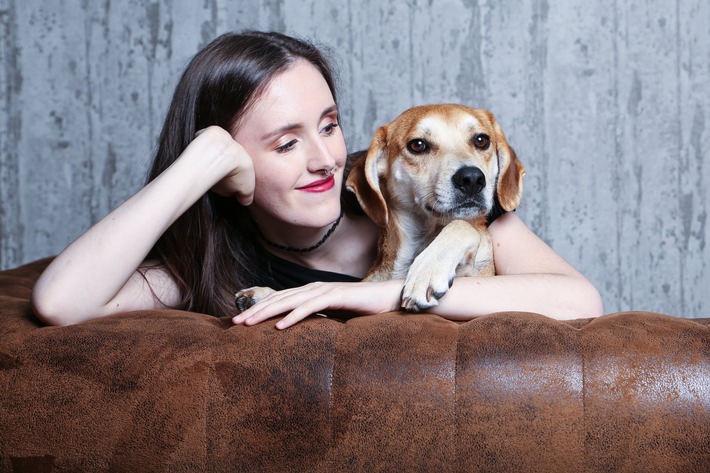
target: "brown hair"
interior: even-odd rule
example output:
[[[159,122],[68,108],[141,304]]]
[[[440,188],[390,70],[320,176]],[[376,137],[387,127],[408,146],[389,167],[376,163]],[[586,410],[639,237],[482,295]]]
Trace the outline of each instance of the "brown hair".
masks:
[[[216,38],[193,58],[182,75],[174,93],[159,140],[157,151],[147,181],[155,179],[175,161],[189,144],[198,130],[215,125],[230,131],[264,90],[272,78],[289,67],[298,59],[306,59],[321,72],[335,100],[336,94],[333,72],[323,54],[313,44],[278,33],[249,31],[241,34],[229,33]],[[258,248],[254,225],[246,209],[233,198],[226,198],[209,191],[181,216],[157,241],[148,258],[157,260],[179,286],[181,300],[176,308],[220,316],[234,315],[234,294],[237,290],[255,285],[254,258]]]

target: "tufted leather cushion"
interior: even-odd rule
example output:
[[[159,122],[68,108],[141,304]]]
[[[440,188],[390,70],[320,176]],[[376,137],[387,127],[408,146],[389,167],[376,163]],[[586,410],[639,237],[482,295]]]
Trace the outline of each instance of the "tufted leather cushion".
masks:
[[[710,463],[710,319],[681,319],[653,313],[621,313],[590,320],[559,322],[536,314],[500,313],[457,324],[432,315],[394,313],[353,319],[345,323],[315,316],[285,331],[275,330],[272,322],[252,327],[233,326],[225,319],[171,310],[129,313],[70,327],[42,327],[31,314],[28,300],[33,283],[46,261],[0,273],[0,471],[205,471],[209,472],[246,471],[425,471],[429,472],[524,471],[705,471]]]

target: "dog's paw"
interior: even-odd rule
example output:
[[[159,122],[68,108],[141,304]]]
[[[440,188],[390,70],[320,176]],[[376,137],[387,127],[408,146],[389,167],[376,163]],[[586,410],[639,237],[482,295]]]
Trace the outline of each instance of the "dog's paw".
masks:
[[[447,293],[453,282],[453,275],[448,270],[434,267],[433,265],[417,268],[413,265],[408,274],[403,289],[401,299],[401,307],[405,310],[415,312],[423,311],[438,305],[438,300]]]
[[[276,292],[272,289],[267,287],[254,287],[242,290],[235,294],[235,304],[240,313],[255,305],[258,302],[274,292]]]

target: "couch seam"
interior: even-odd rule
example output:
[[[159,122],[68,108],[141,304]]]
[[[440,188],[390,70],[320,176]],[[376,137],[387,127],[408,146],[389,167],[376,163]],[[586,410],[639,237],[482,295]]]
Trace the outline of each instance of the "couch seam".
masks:
[[[204,435],[203,460],[203,471],[210,471],[209,464],[210,460],[209,444],[208,440],[209,436],[208,432],[210,411],[211,407],[210,384],[213,379],[216,378],[216,370],[215,361],[216,343],[215,339],[220,337],[210,337],[209,340],[209,350],[208,369],[205,377],[203,394],[204,400],[203,431]],[[224,335],[225,331],[224,330],[219,333],[220,336]]]
[[[340,326],[335,337],[335,342],[333,348],[329,386],[329,399],[328,414],[331,432],[330,435],[330,455],[328,455],[327,462],[331,462],[331,466],[335,468],[335,462],[334,455],[337,451],[336,446],[336,418],[334,410],[335,409],[334,390],[336,372],[336,368],[342,331],[345,330],[347,323],[339,324]]]
[[[582,394],[582,426],[581,430],[582,434],[582,457],[583,467],[586,471],[587,459],[588,455],[587,450],[588,422],[587,417],[587,404],[586,373],[586,352],[584,349],[583,336],[583,332],[582,328],[579,332],[579,345],[581,353],[582,387],[581,386]]]
[[[459,349],[461,334],[461,326],[457,327],[454,360],[453,400],[453,420],[454,440],[453,444],[455,465],[457,465],[457,470],[459,469],[461,464],[459,456],[459,450],[458,446],[459,442],[459,431],[457,409],[458,387],[459,365]]]

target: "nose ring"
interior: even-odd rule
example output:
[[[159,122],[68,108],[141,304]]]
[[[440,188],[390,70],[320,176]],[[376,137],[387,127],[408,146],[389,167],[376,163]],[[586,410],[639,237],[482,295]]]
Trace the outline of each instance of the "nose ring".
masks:
[[[330,169],[325,171],[324,174],[324,175],[326,178],[331,176],[331,175],[335,174],[336,170],[336,167],[334,167]]]

